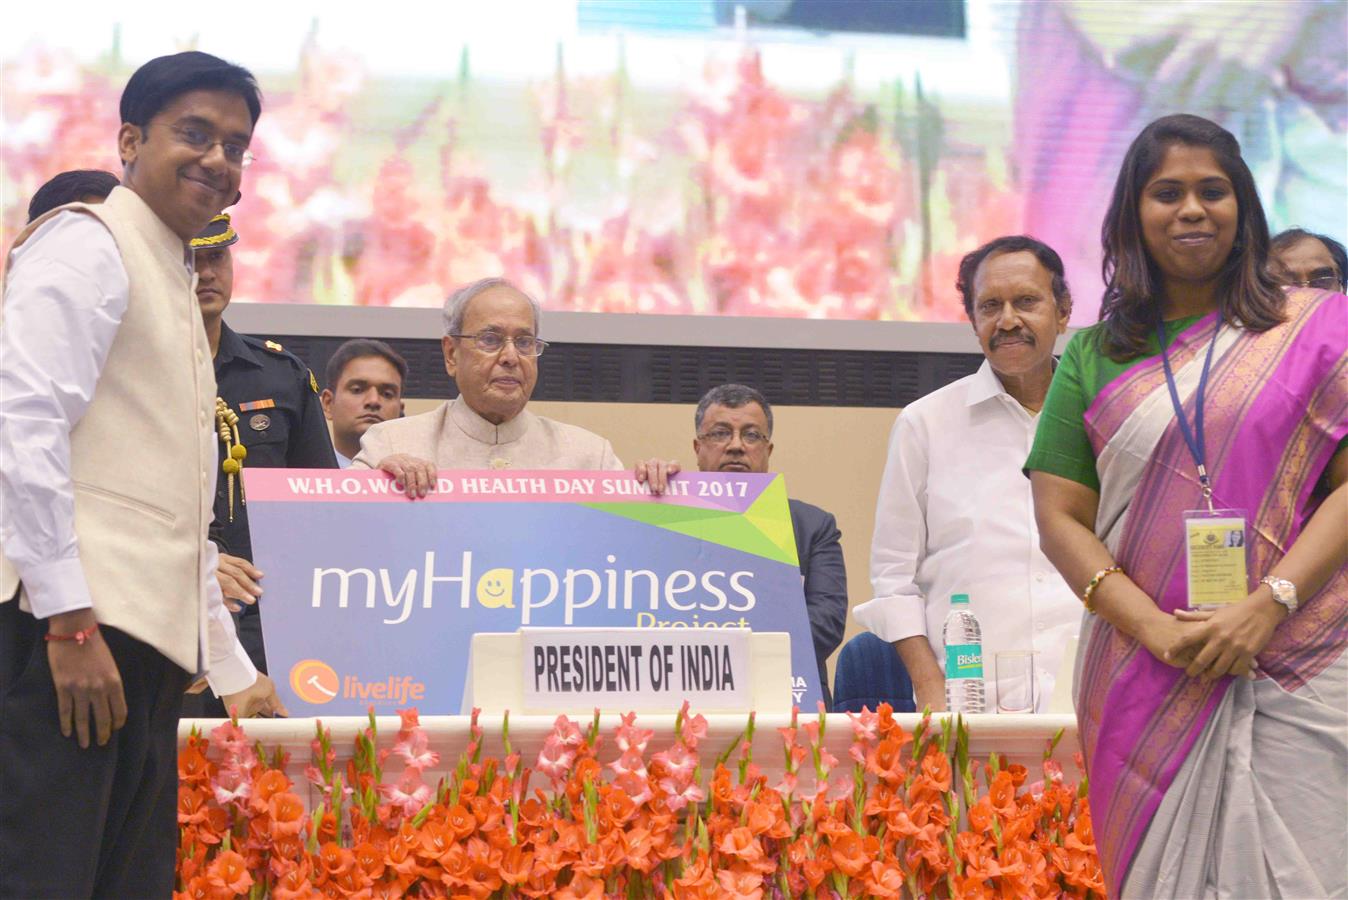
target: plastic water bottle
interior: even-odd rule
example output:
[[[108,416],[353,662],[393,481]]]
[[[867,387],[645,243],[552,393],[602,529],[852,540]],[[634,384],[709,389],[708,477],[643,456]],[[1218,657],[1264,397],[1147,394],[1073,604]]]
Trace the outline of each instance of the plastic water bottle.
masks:
[[[945,676],[946,709],[952,713],[981,713],[985,711],[985,688],[980,624],[969,606],[969,595],[955,593],[951,598],[951,607],[943,627],[943,639],[946,651]]]

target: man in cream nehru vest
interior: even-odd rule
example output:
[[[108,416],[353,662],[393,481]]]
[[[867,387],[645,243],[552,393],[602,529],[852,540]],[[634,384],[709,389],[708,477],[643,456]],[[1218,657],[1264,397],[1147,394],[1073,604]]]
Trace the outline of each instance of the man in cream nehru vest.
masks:
[[[441,340],[446,370],[455,381],[461,396],[428,413],[380,423],[366,430],[352,468],[381,468],[401,481],[409,496],[424,496],[433,484],[436,469],[544,469],[621,470],[623,466],[608,440],[581,428],[538,416],[526,409],[538,377],[538,358],[548,344],[538,337],[541,312],[537,302],[503,278],[487,278],[468,285],[451,294],[444,307],[445,333]],[[677,463],[653,459],[636,465],[637,480],[648,481],[655,493],[664,492],[667,477],[680,471]]]
[[[205,668],[213,690],[242,709],[281,711],[270,681],[257,674],[236,638],[215,578],[216,554],[207,540],[217,463],[213,430],[216,389],[186,242],[236,196],[261,102],[250,73],[205,53],[189,52],[152,60],[133,74],[123,94],[118,144],[124,179],[102,205],[73,204],[51,211],[26,227],[9,255],[0,329],[0,807],[0,897],[168,897],[173,889],[177,840],[176,717],[190,674]]]

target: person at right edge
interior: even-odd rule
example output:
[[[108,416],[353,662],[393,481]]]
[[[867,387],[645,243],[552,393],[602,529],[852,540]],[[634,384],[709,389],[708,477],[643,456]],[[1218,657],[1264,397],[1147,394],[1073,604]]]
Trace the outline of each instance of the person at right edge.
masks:
[[[1107,285],[1099,323],[1074,335],[1055,375],[1027,465],[1044,551],[1085,604],[1076,669],[1076,712],[1088,770],[1093,827],[1109,896],[1164,898],[1227,897],[1345,897],[1348,889],[1348,528],[1348,297],[1323,290],[1278,287],[1267,272],[1269,237],[1264,212],[1237,140],[1220,126],[1190,114],[1152,121],[1134,140],[1122,165],[1102,231]],[[1213,556],[1218,537],[1201,524],[1212,512],[1244,522],[1244,547]],[[1216,596],[1212,568],[1190,565],[1195,550],[1231,572],[1243,556],[1249,566],[1245,582],[1233,574]]]
[[[117,143],[123,179],[102,204],[69,204],[35,219],[17,238],[8,260],[0,337],[0,785],[0,897],[170,897],[175,883],[177,828],[177,728],[182,694],[192,672],[206,667],[211,688],[237,708],[284,713],[270,679],[258,674],[239,644],[215,577],[217,552],[207,541],[217,461],[213,427],[216,385],[196,296],[189,242],[236,195],[261,105],[256,83],[249,71],[198,51],[152,59],[132,75],[122,95]]]

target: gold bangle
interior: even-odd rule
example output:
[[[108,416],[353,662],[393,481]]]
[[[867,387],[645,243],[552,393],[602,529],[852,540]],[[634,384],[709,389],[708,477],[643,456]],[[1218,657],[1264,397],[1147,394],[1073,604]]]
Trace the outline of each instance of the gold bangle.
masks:
[[[1087,611],[1094,614],[1095,610],[1092,602],[1093,594],[1103,580],[1109,575],[1124,572],[1119,565],[1113,565],[1097,572],[1090,580],[1083,590],[1081,597],[1083,603]]]

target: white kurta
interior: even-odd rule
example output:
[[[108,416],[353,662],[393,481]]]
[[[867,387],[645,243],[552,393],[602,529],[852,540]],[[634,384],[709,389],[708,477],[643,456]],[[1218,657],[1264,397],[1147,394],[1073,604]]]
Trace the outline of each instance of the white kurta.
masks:
[[[1037,711],[1046,711],[1066,647],[1079,629],[1082,605],[1039,548],[1030,484],[1022,469],[1034,439],[1037,418],[1009,396],[986,360],[977,372],[921,398],[904,409],[893,427],[878,501],[870,565],[874,599],[855,608],[857,621],[888,642],[925,633],[940,664],[945,665],[941,631],[952,593],[967,593],[981,625],[989,712],[996,710],[995,655],[1003,651],[1035,651],[1038,689]]]
[[[352,462],[352,468],[376,468],[385,456],[401,453],[432,461],[438,469],[539,469],[624,470],[609,441],[580,427],[557,422],[524,410],[512,420],[496,426],[479,416],[460,397],[424,414],[382,422],[369,428],[362,437],[360,452]]]

